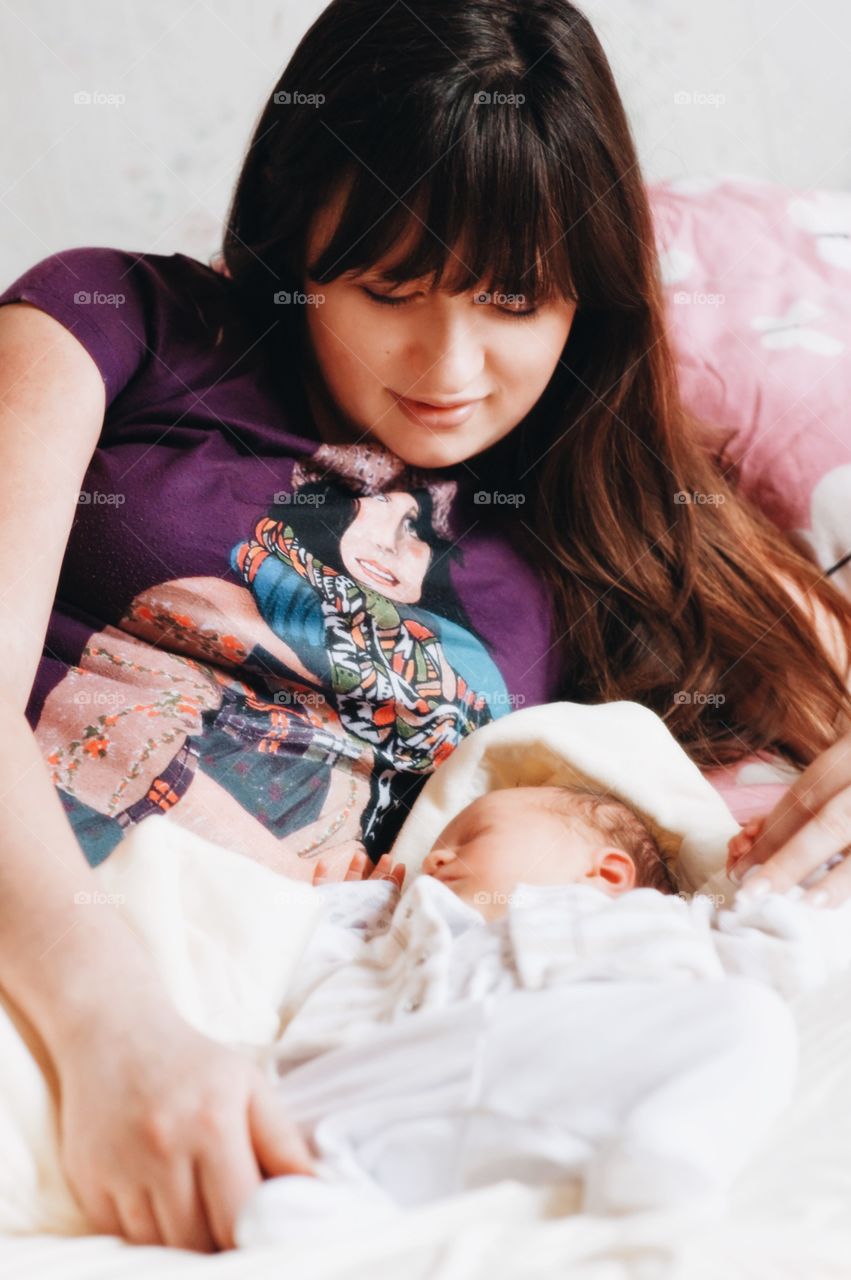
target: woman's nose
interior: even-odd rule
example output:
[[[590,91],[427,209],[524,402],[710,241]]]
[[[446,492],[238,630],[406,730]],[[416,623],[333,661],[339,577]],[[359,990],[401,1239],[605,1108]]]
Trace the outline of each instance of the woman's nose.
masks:
[[[400,521],[394,510],[388,510],[382,519],[377,519],[374,524],[373,537],[374,544],[378,550],[384,551],[393,554],[397,552]]]
[[[419,341],[417,351],[432,390],[441,395],[437,388],[443,387],[446,395],[458,396],[458,390],[475,385],[485,365],[481,337],[470,313],[469,302],[465,299],[449,299],[445,307],[436,306],[427,325],[424,321],[418,333]],[[416,399],[416,389],[409,394]],[[473,306],[473,313],[479,309]]]

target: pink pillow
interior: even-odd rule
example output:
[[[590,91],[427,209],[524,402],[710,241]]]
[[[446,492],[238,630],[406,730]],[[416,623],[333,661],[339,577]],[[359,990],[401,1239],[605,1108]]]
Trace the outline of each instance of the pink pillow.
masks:
[[[851,552],[851,193],[825,190],[799,191],[751,179],[697,177],[649,186],[667,295],[669,321],[686,405],[698,415],[718,424],[722,460],[734,460],[741,465],[740,489],[780,527],[805,539],[822,568],[830,568]],[[771,808],[796,774],[785,766],[778,771],[766,753],[725,768],[704,771],[739,820]],[[851,597],[851,561],[833,578]]]

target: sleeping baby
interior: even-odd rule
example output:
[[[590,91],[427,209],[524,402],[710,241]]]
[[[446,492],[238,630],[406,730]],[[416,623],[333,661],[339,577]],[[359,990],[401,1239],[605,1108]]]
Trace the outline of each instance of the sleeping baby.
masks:
[[[316,880],[326,908],[303,956],[268,1065],[282,1099],[316,1155],[316,1177],[290,1176],[264,1182],[240,1215],[237,1238],[244,1246],[274,1243],[301,1234],[391,1214],[507,1178],[531,1184],[572,1184],[586,1212],[607,1213],[723,1201],[726,1189],[792,1096],[798,1041],[784,996],[814,981],[813,947],[825,964],[823,912],[775,894],[751,903],[743,890],[728,909],[705,896],[680,896],[652,832],[632,809],[613,797],[564,785],[495,789],[475,799],[443,828],[410,886],[403,888],[404,869],[383,858],[368,878],[327,884],[318,865]],[[836,935],[851,936],[847,919]]]

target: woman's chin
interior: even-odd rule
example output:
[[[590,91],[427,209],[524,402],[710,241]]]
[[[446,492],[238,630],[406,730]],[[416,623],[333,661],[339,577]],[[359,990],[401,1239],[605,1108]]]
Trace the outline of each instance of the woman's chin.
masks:
[[[382,444],[408,466],[429,469],[453,466],[469,458],[478,452],[481,447],[478,443],[462,438],[460,433],[433,436],[426,431],[419,437],[414,429],[413,433],[403,432],[389,432],[380,436],[376,433],[369,435],[370,439]]]

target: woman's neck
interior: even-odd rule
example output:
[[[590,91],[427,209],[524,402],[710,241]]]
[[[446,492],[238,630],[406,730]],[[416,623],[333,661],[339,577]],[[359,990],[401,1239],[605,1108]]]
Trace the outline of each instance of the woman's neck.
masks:
[[[303,363],[304,375],[303,384],[308,407],[318,434],[326,444],[351,444],[357,442],[361,434],[344,422],[336,406],[333,402],[311,357],[306,352]]]

